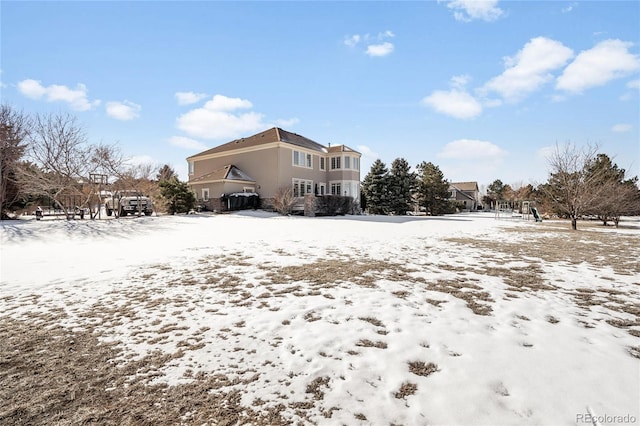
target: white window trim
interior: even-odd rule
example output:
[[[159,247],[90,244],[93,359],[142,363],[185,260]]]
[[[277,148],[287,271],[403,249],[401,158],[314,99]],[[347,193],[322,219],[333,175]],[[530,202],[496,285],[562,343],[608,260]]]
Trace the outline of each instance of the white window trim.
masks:
[[[332,189],[332,185],[340,184],[340,189],[341,193],[334,195],[349,196],[355,199],[353,200],[358,200],[360,197],[360,184],[358,181],[350,180],[336,180],[334,181],[330,181],[328,187],[329,192],[326,194],[333,195],[331,193]]]
[[[342,156],[334,156],[330,157],[330,170],[341,170],[343,169],[342,165],[343,166]],[[334,163],[335,164],[340,167],[333,167]],[[336,160],[334,162],[334,159],[338,159]],[[336,164],[339,162],[341,164]]]
[[[313,181],[308,179],[296,178],[292,178],[292,188],[294,188],[294,196],[297,197],[302,197],[305,195],[310,194],[314,194],[314,190]],[[301,195],[295,188],[298,188],[301,183],[304,184],[304,191]],[[311,189],[308,191],[306,190]]]
[[[189,161],[188,164],[188,174],[193,176],[195,167],[195,162],[193,161]]]
[[[320,158],[319,156],[319,170],[324,171],[326,171],[327,164],[327,157],[325,157],[321,156]]]
[[[326,187],[326,183],[323,182],[318,184],[318,189],[319,195],[327,195]]]
[[[208,201],[210,198],[210,192],[209,188],[202,188],[202,200],[204,201]]]
[[[313,169],[313,155],[304,151],[294,150],[292,150],[292,166],[297,167],[298,167],[309,169]],[[304,164],[296,164],[295,160],[296,154],[297,153],[298,153],[298,157],[300,160],[300,155],[302,155]],[[309,159],[310,161],[311,165],[308,165]]]
[[[243,187],[243,192],[248,193],[255,193],[255,187]]]

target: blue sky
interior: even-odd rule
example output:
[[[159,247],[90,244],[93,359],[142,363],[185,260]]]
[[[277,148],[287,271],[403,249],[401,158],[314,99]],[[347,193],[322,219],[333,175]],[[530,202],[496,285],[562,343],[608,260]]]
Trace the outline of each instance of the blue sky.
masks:
[[[130,2],[45,2],[1,1],[1,78],[2,101],[26,112],[70,112],[77,116],[92,142],[117,143],[132,160],[172,165],[186,180],[186,157],[208,148],[276,125],[325,144],[345,144],[363,152],[362,178],[376,157],[388,164],[402,156],[414,165],[427,160],[439,165],[449,180],[488,183],[496,179],[515,184],[542,182],[548,177],[545,156],[556,143],[597,144],[633,175],[640,175],[640,3],[636,1],[456,1],[332,2],[325,1],[195,2],[144,1]]]

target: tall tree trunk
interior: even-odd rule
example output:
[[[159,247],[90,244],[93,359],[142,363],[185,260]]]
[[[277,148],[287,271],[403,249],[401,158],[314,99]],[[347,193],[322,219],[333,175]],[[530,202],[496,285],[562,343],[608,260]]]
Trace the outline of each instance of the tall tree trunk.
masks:
[[[577,230],[577,218],[575,217],[571,217],[571,224],[572,230]]]

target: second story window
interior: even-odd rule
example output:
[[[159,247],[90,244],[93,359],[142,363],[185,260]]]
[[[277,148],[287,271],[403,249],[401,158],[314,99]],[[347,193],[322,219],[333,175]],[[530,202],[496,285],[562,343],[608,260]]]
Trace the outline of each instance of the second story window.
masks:
[[[194,161],[190,161],[188,162],[189,168],[189,175],[193,175],[194,173]]]
[[[347,156],[345,156],[344,159],[344,168],[346,169],[350,169],[351,167],[351,157]]]
[[[323,157],[320,157],[320,170],[325,170],[325,160],[327,160]]]
[[[331,169],[333,170],[337,169],[341,169],[341,157],[332,157],[331,160]]]
[[[312,168],[312,155],[301,151],[295,151],[294,149],[293,154],[293,165],[301,167]]]

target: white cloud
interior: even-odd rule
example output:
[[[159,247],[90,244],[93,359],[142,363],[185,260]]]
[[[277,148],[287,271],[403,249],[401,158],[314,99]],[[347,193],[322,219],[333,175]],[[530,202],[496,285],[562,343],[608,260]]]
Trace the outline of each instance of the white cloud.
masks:
[[[204,93],[186,92],[176,92],[175,96],[179,105],[187,105],[196,103],[203,99],[207,97],[208,95]]]
[[[453,10],[455,19],[459,21],[468,22],[475,20],[481,20],[489,22],[495,21],[504,15],[504,11],[497,6],[498,0],[455,0],[448,3],[447,7]]]
[[[374,44],[367,46],[366,54],[373,57],[380,57],[385,56],[393,52],[394,48],[393,44],[389,42],[385,42],[380,44]]]
[[[139,117],[139,114],[141,110],[141,106],[132,102],[126,100],[122,102],[107,102],[106,109],[107,115],[115,119],[125,121],[131,120]]]
[[[345,38],[344,43],[346,45],[352,48],[356,46],[360,41],[361,40],[361,36],[357,34],[354,34],[356,35],[349,36]]]
[[[185,132],[192,137],[207,139],[230,139],[260,130],[267,126],[263,122],[263,115],[255,112],[240,113],[235,110],[249,109],[253,106],[250,101],[238,98],[232,98],[221,95],[216,95],[203,106],[184,113],[177,118],[177,128]]]
[[[445,145],[442,150],[438,153],[438,157],[446,159],[464,160],[483,159],[500,159],[507,155],[507,152],[491,142],[471,139],[459,139]]]
[[[567,92],[580,93],[587,89],[603,85],[614,79],[623,77],[640,69],[640,60],[638,55],[631,54],[628,49],[634,44],[616,39],[609,39],[599,43],[591,49],[581,52],[570,65],[565,68],[563,73],[557,80],[556,88]]]
[[[466,75],[460,75],[452,77],[450,81],[450,85],[455,88],[460,89],[462,89],[467,85],[471,78],[470,76],[465,74]]]
[[[621,133],[628,132],[632,130],[633,126],[629,124],[620,123],[613,126],[612,126],[611,130],[612,132]]]
[[[371,160],[374,160],[380,158],[379,154],[371,149],[371,148],[365,145],[357,145],[356,147],[357,151],[361,153],[363,157],[365,157]]]
[[[491,79],[480,89],[480,93],[496,92],[507,101],[516,102],[538,89],[553,78],[552,71],[565,65],[573,56],[573,51],[557,41],[542,37],[532,38],[514,57],[504,57],[506,70],[500,75]]]
[[[271,122],[265,122],[263,114],[252,111],[243,112],[240,110],[251,110],[254,106],[248,99],[234,98],[216,94],[201,107],[193,109],[177,117],[175,126],[186,133],[190,137],[174,137],[169,140],[172,144],[192,149],[200,149],[204,146],[192,138],[209,139],[231,139],[243,136],[275,126],[284,127],[289,127],[299,123],[299,118],[281,119],[276,119]]]
[[[169,144],[182,148],[201,151],[207,149],[207,146],[200,142],[196,140],[189,138],[181,136],[174,136],[169,139]]]
[[[57,85],[43,86],[40,81],[29,79],[18,82],[18,90],[26,97],[37,100],[44,97],[47,102],[55,102],[59,101],[68,103],[73,110],[80,111],[86,111],[91,109],[100,104],[100,100],[89,101],[87,95],[88,90],[84,84],[80,83],[73,89],[63,85]]]
[[[574,2],[569,5],[561,9],[561,12],[564,13],[568,13],[572,11],[573,11],[574,8],[578,6],[578,3],[576,2]]]
[[[238,109],[249,109],[253,107],[252,103],[248,100],[237,98],[230,98],[223,95],[214,95],[212,99],[206,102],[204,108],[213,111],[232,111]]]
[[[626,85],[627,88],[640,90],[640,79],[636,79],[636,80],[629,81]]]
[[[448,91],[435,91],[430,95],[426,97],[422,100],[422,104],[430,107],[440,113],[461,119],[468,119],[473,118],[481,114],[482,110],[482,105],[471,95],[465,91],[455,89]]]
[[[125,164],[126,164],[130,166],[153,165],[158,163],[158,161],[152,157],[148,155],[137,155],[139,156],[134,156],[130,157],[125,160]]]
[[[381,57],[386,56],[393,52],[395,45],[387,40],[396,36],[391,30],[387,30],[376,35],[365,34],[363,35],[357,34],[345,37],[344,44],[352,48],[354,48],[361,43],[365,44],[366,46],[364,53],[372,57]]]

